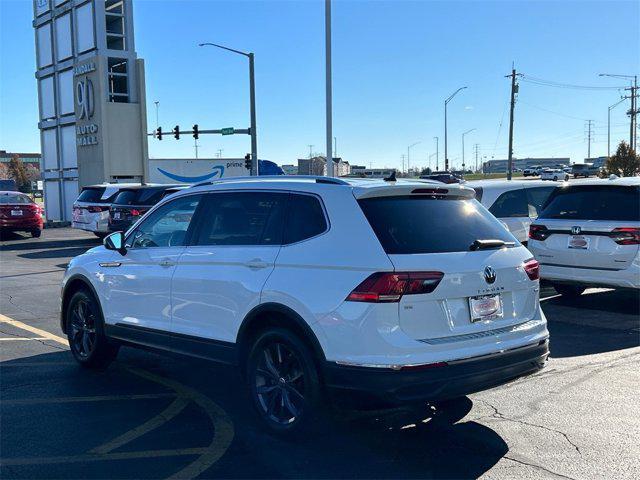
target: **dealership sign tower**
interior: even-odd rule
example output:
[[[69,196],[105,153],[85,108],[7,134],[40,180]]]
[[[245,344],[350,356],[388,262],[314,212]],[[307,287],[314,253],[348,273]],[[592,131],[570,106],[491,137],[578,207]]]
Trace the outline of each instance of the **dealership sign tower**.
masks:
[[[73,202],[82,186],[105,182],[138,182],[147,178],[148,154],[147,150],[144,63],[135,53],[132,8],[132,0],[34,0],[34,25],[35,30],[41,142],[46,215],[48,220],[71,221]]]

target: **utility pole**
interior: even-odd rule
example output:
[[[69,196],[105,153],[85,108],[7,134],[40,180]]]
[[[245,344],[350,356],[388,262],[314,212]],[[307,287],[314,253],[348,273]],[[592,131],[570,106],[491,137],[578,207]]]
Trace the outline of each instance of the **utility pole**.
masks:
[[[588,136],[588,152],[587,159],[590,159],[591,157],[591,128],[593,121],[594,120],[587,120]]]
[[[334,141],[333,154],[336,158],[338,157],[337,148],[337,139],[334,135],[333,139]]]
[[[631,87],[624,89],[630,91],[630,96],[622,97],[625,99],[629,98],[631,103],[631,108],[627,113],[630,117],[630,132],[629,145],[635,152],[637,145],[637,133],[636,129],[637,123],[637,115],[640,111],[637,105],[638,90],[637,75],[624,75],[601,73],[598,75],[603,77],[622,78],[631,80]]]
[[[401,155],[402,161],[402,172],[404,175],[405,167],[405,155],[403,154]]]
[[[332,139],[333,135],[332,128],[332,60],[331,15],[331,0],[325,0],[325,72],[326,94],[326,140],[327,176],[330,177],[334,176],[334,170],[332,146]]]
[[[506,78],[511,77],[511,90],[510,113],[509,139],[508,152],[508,164],[507,179],[510,180],[512,179],[513,167],[513,139],[514,117],[514,112],[516,96],[519,88],[515,78],[519,75],[516,72],[515,67],[512,67],[512,71],[511,75],[507,75]]]
[[[610,157],[610,152],[611,130],[610,125],[611,127],[611,110],[621,103],[625,100],[624,96],[623,98],[614,104],[608,107],[607,128],[607,156]]]
[[[475,152],[475,173],[479,172],[478,171],[478,150],[479,144],[476,143],[474,146]]]

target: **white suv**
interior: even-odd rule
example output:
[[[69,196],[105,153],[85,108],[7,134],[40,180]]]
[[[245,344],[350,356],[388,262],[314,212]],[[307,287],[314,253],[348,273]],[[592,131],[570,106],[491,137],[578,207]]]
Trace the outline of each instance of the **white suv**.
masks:
[[[528,247],[540,263],[542,278],[553,283],[557,291],[564,295],[580,295],[587,287],[640,288],[640,177],[611,180],[592,180],[560,187],[553,192],[539,217],[530,227]]]
[[[114,358],[121,343],[151,347],[240,366],[258,416],[274,431],[289,431],[309,422],[323,405],[322,394],[335,392],[392,403],[444,400],[496,386],[541,369],[548,354],[548,330],[539,303],[538,262],[475,198],[471,188],[428,181],[391,181],[287,176],[231,179],[185,189],[161,201],[125,234],[118,232],[106,237],[104,247],[97,247],[71,261],[63,282],[61,323],[77,362],[87,366],[103,366]]]

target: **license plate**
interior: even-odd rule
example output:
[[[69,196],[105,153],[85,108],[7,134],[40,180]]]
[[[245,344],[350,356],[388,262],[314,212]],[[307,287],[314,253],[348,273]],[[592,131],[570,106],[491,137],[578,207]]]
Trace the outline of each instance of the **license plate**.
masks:
[[[469,299],[470,319],[472,323],[483,321],[498,319],[503,317],[503,306],[502,299],[500,294],[495,294],[491,295],[487,295],[471,297]]]
[[[113,219],[116,220],[120,220],[121,218],[121,214],[118,212],[114,212],[113,215]]]
[[[14,216],[22,216],[23,212],[22,210],[11,210],[11,215]]]
[[[589,250],[590,238],[579,235],[571,235],[568,240],[568,249],[578,249]]]

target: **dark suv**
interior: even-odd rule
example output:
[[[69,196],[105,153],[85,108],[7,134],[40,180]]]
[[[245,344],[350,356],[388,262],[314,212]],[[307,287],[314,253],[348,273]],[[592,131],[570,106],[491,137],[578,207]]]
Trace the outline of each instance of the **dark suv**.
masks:
[[[125,231],[152,207],[164,197],[167,191],[176,189],[180,185],[143,185],[124,189],[117,194],[110,208],[109,225],[109,231],[113,232],[118,231]]]

